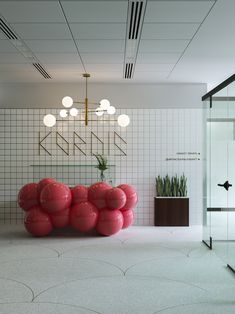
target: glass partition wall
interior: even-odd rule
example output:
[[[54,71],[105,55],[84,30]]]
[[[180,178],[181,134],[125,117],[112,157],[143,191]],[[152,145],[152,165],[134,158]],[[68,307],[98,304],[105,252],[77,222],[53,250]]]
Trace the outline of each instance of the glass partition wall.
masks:
[[[235,269],[235,74],[227,80],[208,93],[203,97],[206,123],[205,134],[206,141],[205,146],[206,155],[204,177],[204,199],[203,222],[203,242],[212,249],[224,259],[228,266],[234,271]]]

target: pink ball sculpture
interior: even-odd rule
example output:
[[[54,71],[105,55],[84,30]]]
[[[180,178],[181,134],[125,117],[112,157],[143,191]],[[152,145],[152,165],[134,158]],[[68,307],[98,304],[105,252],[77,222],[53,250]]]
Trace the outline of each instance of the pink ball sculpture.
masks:
[[[106,208],[106,198],[105,200],[106,192],[113,187],[104,182],[99,182],[90,186],[88,194],[88,200],[100,210]]]
[[[109,236],[114,234],[120,231],[123,225],[123,217],[122,213],[118,210],[111,210],[113,211],[107,210],[102,210],[99,215],[99,216],[97,224],[96,229],[101,235]]]
[[[128,228],[129,226],[133,224],[134,220],[134,213],[132,209],[130,209],[128,210],[122,211],[123,219],[123,224],[122,229]]]
[[[125,184],[120,185],[117,187],[113,187],[104,182],[98,182],[88,187],[82,185],[78,185],[72,188],[51,178],[46,178],[37,183],[29,183],[22,187],[18,195],[18,205],[26,212],[24,222],[26,230],[32,235],[40,237],[49,235],[54,228],[63,228],[69,226],[73,227],[76,231],[85,232],[95,230],[100,234],[104,236],[110,236],[118,232],[122,229],[128,228],[134,221],[134,212],[133,210],[137,203],[138,199],[136,191],[132,186]]]
[[[26,230],[30,233],[35,236],[45,236],[49,234],[52,230],[53,228],[50,217],[47,213],[43,212],[43,211],[40,206],[34,206],[27,212],[25,216],[24,223]]]
[[[76,205],[75,205],[71,208],[70,221],[71,226],[72,226],[76,229],[82,232],[86,232],[91,230],[95,228],[97,222],[98,216],[98,210],[94,205],[89,202],[83,202]]]
[[[51,183],[55,183],[57,181],[51,178],[45,178],[40,181],[39,182],[37,186],[37,191],[39,199],[40,197],[41,192],[46,185]]]
[[[67,208],[63,210],[62,211],[56,212],[50,215],[51,220],[53,227],[58,228],[63,228],[68,226],[69,225],[70,209],[71,208]]]
[[[72,199],[71,192],[71,191],[68,186],[62,183],[56,182],[54,182],[46,185],[41,192],[40,197],[40,203],[44,210],[49,213],[55,213],[64,210],[69,207],[70,207]]]
[[[27,211],[34,206],[38,205],[39,204],[38,200],[37,185],[36,183],[29,183],[25,185],[24,185],[19,192],[18,197],[18,203],[21,208],[26,211]]]
[[[108,209],[112,210],[115,209],[119,209],[124,208],[122,207],[126,204],[127,198],[126,200],[126,195],[123,191],[122,189],[118,188],[112,188],[107,191],[105,195],[106,203],[108,207]]]
[[[72,197],[72,204],[80,204],[78,203],[86,202],[88,199],[88,188],[82,185],[78,185],[71,189]]]
[[[127,184],[123,184],[118,186],[118,188],[119,188],[125,193],[126,197],[126,202],[122,209],[120,210],[124,210],[133,209],[136,205],[138,201],[138,197],[135,188]]]

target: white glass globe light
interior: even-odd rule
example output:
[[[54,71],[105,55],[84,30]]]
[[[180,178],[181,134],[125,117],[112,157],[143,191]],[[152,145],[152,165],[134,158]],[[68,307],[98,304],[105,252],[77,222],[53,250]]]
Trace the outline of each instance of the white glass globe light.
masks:
[[[70,108],[73,104],[73,100],[70,96],[66,96],[62,99],[62,103],[65,108]]]
[[[99,106],[96,110],[96,112],[95,112],[98,117],[102,116],[104,112],[103,113],[103,108],[102,110]]]
[[[44,117],[43,122],[45,126],[49,127],[53,127],[56,123],[56,119],[54,115],[48,114],[45,116]]]
[[[119,115],[118,118],[118,122],[119,126],[124,127],[128,126],[130,122],[130,119],[128,115],[122,114],[123,115]]]
[[[67,110],[63,109],[61,110],[60,111],[59,115],[60,113],[60,117],[64,118],[68,116],[68,114]]]
[[[110,106],[109,108],[108,106],[107,113],[111,115],[114,114],[115,114],[116,110],[117,109],[113,106]]]
[[[110,106],[110,104],[109,100],[105,99],[102,99],[100,102],[100,108],[103,110],[107,110]]]
[[[69,112],[71,116],[75,116],[74,117],[78,115],[78,109],[76,108],[71,108]]]

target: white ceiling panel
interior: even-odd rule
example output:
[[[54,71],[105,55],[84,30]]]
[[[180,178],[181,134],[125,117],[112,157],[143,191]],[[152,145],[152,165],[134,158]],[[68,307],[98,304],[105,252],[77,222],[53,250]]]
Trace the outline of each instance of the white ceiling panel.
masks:
[[[86,67],[87,71],[90,72],[118,72],[122,71],[123,67],[123,63],[111,64],[112,63],[108,64],[87,64]]]
[[[68,28],[66,24],[46,23],[39,24],[37,23],[22,23],[18,24],[11,24],[12,27],[17,34],[23,39],[33,40],[40,39],[52,39],[56,40],[71,39],[71,35]]]
[[[12,82],[10,83],[15,82],[45,82],[45,80],[42,75],[35,70],[36,71],[28,71],[6,72],[1,72],[0,75],[0,82]]]
[[[83,39],[88,40],[109,39],[125,39],[126,29],[126,25],[123,23],[117,24],[119,23],[71,23],[70,26],[73,33],[74,38],[82,40]]]
[[[175,64],[136,64],[135,69],[135,71],[140,72],[166,72],[170,72],[172,69],[174,65]]]
[[[59,5],[57,1],[0,1],[0,12],[8,22],[12,23],[31,22],[41,22],[39,23],[46,22],[64,22],[64,18],[61,10]]]
[[[21,64],[12,64],[6,63],[8,64],[0,64],[0,73],[3,72],[9,72],[7,71],[14,72],[18,72],[27,71],[27,72],[31,71],[35,71],[35,69],[32,64],[27,63]]]
[[[142,40],[140,43],[139,49],[139,53],[158,52],[182,52],[186,47],[189,42],[188,40]]]
[[[119,63],[123,62],[124,58],[124,54],[120,53],[114,53],[110,54],[104,53],[97,54],[99,53],[84,53],[86,54],[82,54],[83,61],[88,64],[91,63],[97,64],[102,63],[104,64],[109,63]]]
[[[0,64],[6,64],[13,63],[11,64],[18,63],[26,63],[28,62],[26,58],[22,56],[19,52],[18,54],[14,53],[0,53]]]
[[[77,42],[79,50],[82,53],[87,52],[94,53],[98,52],[111,53],[119,53],[119,52],[123,53],[124,51],[125,45],[125,41],[123,40],[79,40]]]
[[[12,53],[16,53],[18,52],[14,46],[8,41],[10,40],[1,40],[0,43],[0,53],[6,53],[4,52]]]
[[[78,70],[76,71],[71,71],[73,72],[66,70],[68,71],[63,70],[63,71],[56,70],[52,70],[51,69],[50,74],[53,78],[54,79],[58,79],[63,78],[68,80],[74,78],[80,79],[83,72]]]
[[[123,2],[117,1],[61,1],[67,18],[69,22],[125,22],[127,17],[127,13],[128,1]]]
[[[84,70],[81,64],[76,63],[66,64],[55,63],[53,64],[47,64],[46,67],[47,71],[51,72],[52,71],[64,71],[75,72],[80,71],[84,72]]]
[[[149,72],[147,71],[143,72],[135,71],[134,76],[132,82],[143,82],[150,83],[160,81],[165,81],[167,78],[169,74],[170,73],[166,71],[158,72]]]
[[[144,39],[191,39],[198,28],[200,24],[196,23],[144,23],[141,38]]]
[[[0,41],[2,39],[6,39],[6,36],[3,34],[1,30],[0,31]]]
[[[71,40],[25,40],[25,42],[32,51],[36,53],[58,53],[56,52],[65,53],[75,53],[77,52],[76,49],[74,42]]]
[[[78,54],[74,53],[50,53],[52,54],[44,53],[37,53],[36,56],[40,61],[41,62],[45,64],[56,64],[60,63],[65,64],[73,64],[75,63],[80,64],[80,59]]]
[[[180,53],[141,53],[143,54],[139,54],[137,58],[137,63],[142,64],[148,64],[155,63],[153,64],[160,63],[176,63],[179,57],[180,57]]]
[[[147,5],[145,18],[145,22],[183,22],[198,23],[202,22],[205,17],[210,9],[214,2],[215,1],[151,1],[147,3]]]

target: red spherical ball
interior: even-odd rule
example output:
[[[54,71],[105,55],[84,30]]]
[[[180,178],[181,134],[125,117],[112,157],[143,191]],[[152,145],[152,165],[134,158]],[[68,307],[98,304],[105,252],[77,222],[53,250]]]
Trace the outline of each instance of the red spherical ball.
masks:
[[[25,216],[24,223],[26,230],[30,233],[35,236],[39,236],[39,237],[48,235],[53,229],[51,221],[49,216],[47,213],[43,212],[40,206],[33,206],[32,209],[27,212]]]
[[[18,203],[21,208],[26,211],[30,210],[33,206],[35,206],[39,204],[37,194],[37,184],[35,183],[29,183],[25,185],[24,185],[19,192],[18,197]]]
[[[88,201],[88,188],[82,185],[77,185],[71,190],[72,196],[72,204],[77,204]]]
[[[37,189],[39,200],[40,198],[40,196],[41,192],[46,185],[51,183],[55,183],[56,181],[55,179],[51,178],[45,178],[41,180],[40,180],[38,184]]]
[[[102,235],[109,236],[114,234],[120,231],[123,225],[123,217],[122,213],[118,210],[112,210],[114,211],[106,210],[102,210],[99,214],[98,221],[96,226],[96,230]]]
[[[46,185],[41,192],[40,197],[40,201],[42,208],[50,214],[52,214],[66,209],[70,207],[71,203],[71,192],[69,188],[69,187],[64,184],[56,182],[57,183],[51,183]]]
[[[123,191],[126,195],[126,202],[124,206],[119,210],[124,210],[133,209],[136,205],[138,201],[138,197],[135,188],[127,184],[122,184],[117,187],[123,190]]]
[[[108,208],[109,209],[113,210],[114,209],[118,209],[123,208],[126,202],[126,195],[122,189],[118,188],[113,188],[109,190],[106,193],[105,198],[106,196],[106,201]]]
[[[134,220],[134,214],[133,210],[129,209],[130,210],[126,210],[122,211],[123,219],[123,224],[122,229],[128,228],[129,226],[133,224]]]
[[[50,216],[52,223],[55,228],[63,228],[69,225],[70,208],[67,208],[67,209],[51,214]]]
[[[97,209],[94,205],[89,202],[83,202],[73,206],[71,209],[70,218],[70,224],[76,229],[82,232],[86,232],[94,228],[96,225],[98,217],[98,211]]]
[[[105,199],[105,195],[107,191],[108,190],[112,188],[111,186],[104,182],[99,182],[90,186],[88,193],[88,200],[99,209],[103,209],[107,207]]]

